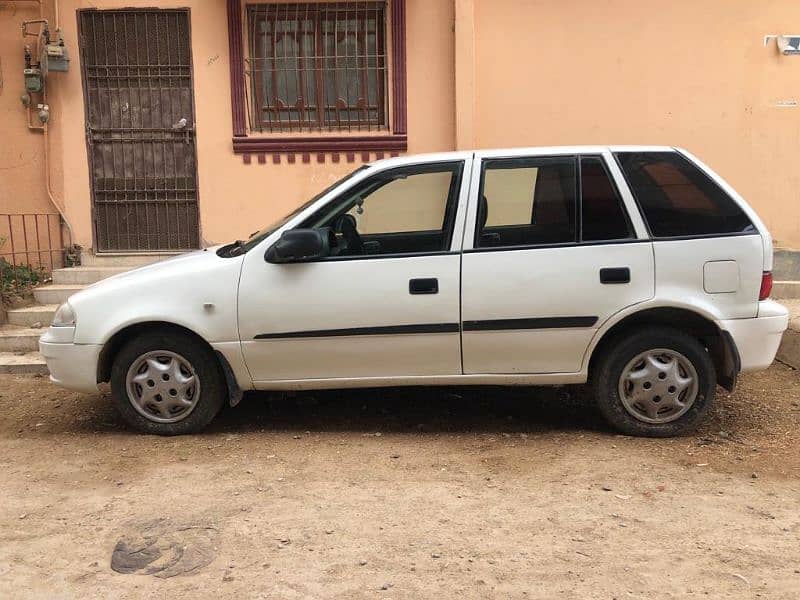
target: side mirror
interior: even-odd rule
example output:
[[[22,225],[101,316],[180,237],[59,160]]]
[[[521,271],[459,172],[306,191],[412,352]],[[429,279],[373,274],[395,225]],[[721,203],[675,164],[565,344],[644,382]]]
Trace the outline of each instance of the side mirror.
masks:
[[[309,229],[299,228],[283,232],[279,240],[268,249],[265,254],[265,261],[272,263],[288,263],[307,262],[328,256],[330,252],[329,237],[329,232],[327,228],[317,229]]]

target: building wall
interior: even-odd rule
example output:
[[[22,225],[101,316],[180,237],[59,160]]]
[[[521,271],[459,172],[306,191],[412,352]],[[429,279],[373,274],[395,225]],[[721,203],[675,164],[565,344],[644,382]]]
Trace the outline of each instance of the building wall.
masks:
[[[570,0],[407,0],[409,152],[443,151],[455,148],[602,143],[668,144],[689,148],[730,181],[756,208],[780,243],[800,248],[800,172],[794,167],[800,132],[800,107],[780,105],[800,99],[800,57],[780,57],[774,47],[763,47],[764,34],[795,33],[800,26],[800,4],[793,0],[722,0],[702,2],[675,0],[659,11],[639,0]],[[195,86],[199,195],[203,241],[213,243],[240,237],[282,215],[357,165],[341,162],[278,164],[246,163],[232,151],[226,0],[58,0],[60,19],[72,60],[70,73],[52,75],[47,85],[52,113],[50,129],[51,167],[55,200],[64,205],[78,244],[92,247],[91,204],[76,19],[77,8],[190,7]],[[0,212],[26,210],[53,212],[44,185],[43,136],[28,132],[19,95],[22,90],[22,45],[19,22],[39,14],[35,2],[0,2],[0,67],[4,71],[0,98]],[[48,17],[54,19],[53,0],[44,0]]]
[[[92,246],[91,203],[85,135],[84,104],[78,50],[76,10],[83,8],[106,9],[128,7],[190,8],[195,89],[199,199],[202,238],[207,245],[242,237],[280,217],[358,165],[360,154],[353,165],[346,162],[332,163],[329,156],[324,164],[303,162],[273,164],[269,157],[265,165],[253,159],[249,165],[232,152],[226,0],[59,0],[61,23],[67,44],[72,53],[70,73],[59,75],[51,96],[54,126],[62,127],[64,144],[60,148],[64,164],[63,196],[77,241],[87,248]],[[408,0],[407,15],[408,47],[408,90],[409,152],[425,152],[452,149],[455,134],[453,113],[454,91],[451,73],[453,60],[452,4],[444,1]]]
[[[721,0],[715,1],[677,0],[657,5],[639,0],[571,0],[565,3],[548,0],[474,0],[475,96],[475,145],[479,147],[573,144],[661,144],[685,147],[725,177],[756,209],[779,242],[800,248],[800,171],[796,168],[800,146],[800,106],[780,106],[781,101],[800,101],[800,57],[781,57],[773,45],[764,48],[764,34],[791,34],[800,32],[800,4],[795,0]]]
[[[48,199],[44,182],[44,135],[40,132],[30,132],[27,127],[27,111],[19,99],[24,90],[23,72],[25,42],[21,34],[22,21],[40,18],[37,4],[0,2],[0,213],[55,212]],[[28,43],[34,44],[35,38],[27,38]],[[40,125],[34,115],[34,125]]]

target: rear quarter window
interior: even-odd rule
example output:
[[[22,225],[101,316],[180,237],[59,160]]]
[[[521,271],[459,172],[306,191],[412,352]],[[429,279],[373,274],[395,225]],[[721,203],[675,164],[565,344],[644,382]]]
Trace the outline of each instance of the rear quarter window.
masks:
[[[671,237],[737,234],[757,232],[753,224],[737,203],[699,167],[678,152],[619,152],[615,156],[641,209],[653,236],[658,238]]]

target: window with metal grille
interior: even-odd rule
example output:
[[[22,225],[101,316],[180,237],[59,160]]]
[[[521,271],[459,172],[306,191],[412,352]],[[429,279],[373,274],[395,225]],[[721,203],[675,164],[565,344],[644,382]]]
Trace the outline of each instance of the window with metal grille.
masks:
[[[386,89],[385,20],[385,1],[360,1],[344,3],[273,3],[248,6],[249,48],[247,64],[251,93],[251,129],[255,131],[278,132],[295,132],[388,130]]]

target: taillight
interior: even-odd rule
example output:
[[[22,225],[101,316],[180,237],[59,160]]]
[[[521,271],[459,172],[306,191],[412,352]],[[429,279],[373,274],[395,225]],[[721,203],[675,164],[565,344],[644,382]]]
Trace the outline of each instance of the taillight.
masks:
[[[760,291],[759,296],[759,300],[766,300],[770,295],[772,290],[773,284],[773,277],[771,272],[763,272],[762,277]]]

